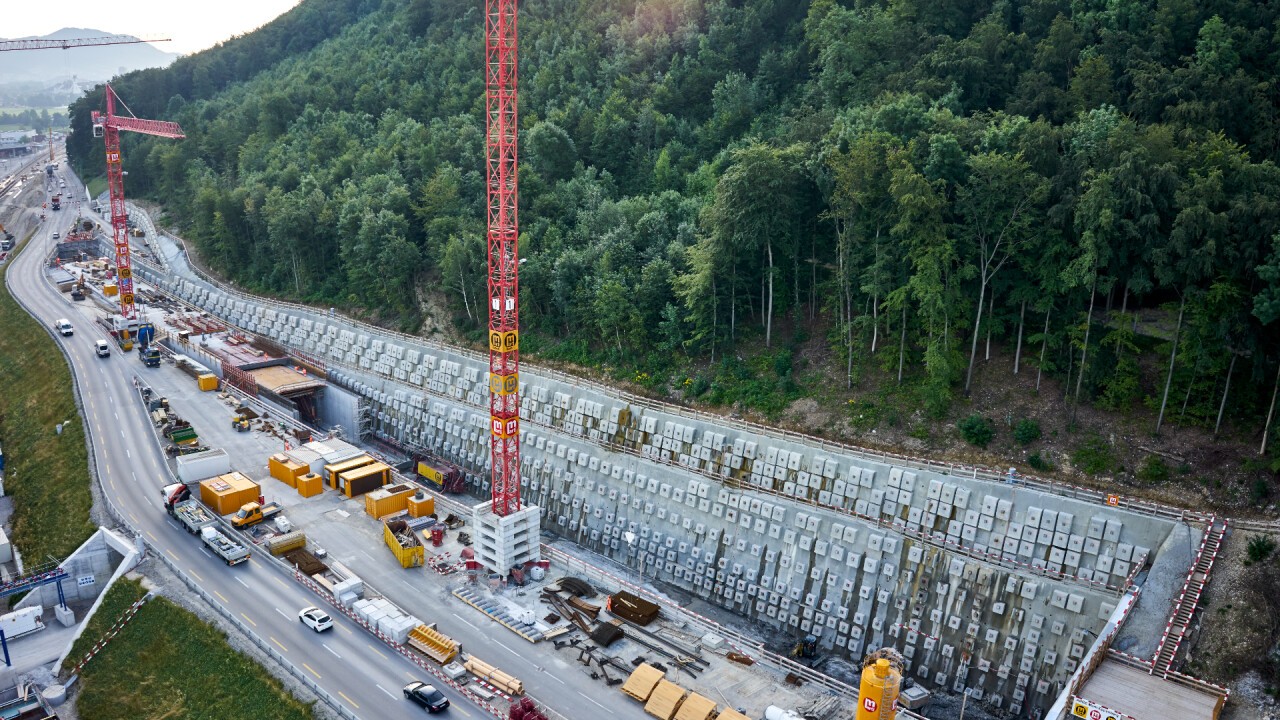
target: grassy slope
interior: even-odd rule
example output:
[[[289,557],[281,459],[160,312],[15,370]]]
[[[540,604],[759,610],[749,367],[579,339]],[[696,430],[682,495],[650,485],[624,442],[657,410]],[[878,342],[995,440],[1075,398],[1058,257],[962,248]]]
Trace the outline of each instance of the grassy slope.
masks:
[[[14,301],[6,286],[0,288],[0,440],[3,444],[6,467],[5,492],[14,499],[11,538],[29,566],[51,556],[61,560],[93,532],[85,434],[73,400],[69,368],[48,333]],[[56,423],[70,421],[60,436],[55,433]]]
[[[141,607],[129,625],[83,668],[78,713],[84,719],[185,718],[192,720],[222,720],[228,718],[269,718],[285,720],[313,718],[312,710],[285,691],[278,681],[265,674],[259,664],[230,648],[218,631],[164,598],[154,598]],[[68,657],[78,661],[145,591],[137,581],[122,580],[113,587]]]

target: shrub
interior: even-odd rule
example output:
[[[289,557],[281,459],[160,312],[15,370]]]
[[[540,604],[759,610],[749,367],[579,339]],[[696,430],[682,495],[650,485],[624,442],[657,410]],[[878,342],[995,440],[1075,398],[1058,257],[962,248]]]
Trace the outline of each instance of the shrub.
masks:
[[[1036,421],[1029,419],[1023,419],[1015,426],[1013,434],[1015,441],[1024,446],[1039,439],[1043,435],[1039,425]]]
[[[1251,498],[1253,503],[1260,504],[1270,496],[1270,488],[1266,478],[1258,477],[1253,482],[1251,488]]]
[[[1276,548],[1276,542],[1274,538],[1266,535],[1254,535],[1249,538],[1246,550],[1248,558],[1248,564],[1261,562],[1270,557]]]
[[[1148,455],[1136,472],[1137,478],[1144,482],[1155,483],[1167,481],[1171,473],[1169,468],[1160,457],[1153,455]]]
[[[1116,467],[1116,460],[1112,448],[1096,436],[1089,439],[1072,453],[1072,461],[1082,471],[1091,475],[1096,475],[1110,472]]]
[[[973,445],[985,448],[994,437],[994,427],[987,419],[976,413],[961,420],[957,425],[959,431],[964,440]]]
[[[1044,472],[1052,471],[1054,467],[1052,463],[1046,459],[1042,458],[1039,452],[1033,452],[1028,456],[1027,461],[1030,466],[1035,469]]]

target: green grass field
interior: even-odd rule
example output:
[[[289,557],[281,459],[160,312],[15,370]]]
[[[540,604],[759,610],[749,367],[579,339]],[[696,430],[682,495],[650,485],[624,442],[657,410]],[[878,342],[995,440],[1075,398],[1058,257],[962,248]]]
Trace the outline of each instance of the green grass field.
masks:
[[[107,182],[105,176],[100,176],[88,180],[87,187],[91,198],[96,198],[102,193],[107,191]]]
[[[11,539],[30,567],[48,558],[64,559],[95,530],[89,519],[91,503],[85,434],[73,399],[69,367],[48,333],[14,301],[6,286],[0,289],[0,439],[3,443],[6,467],[5,492],[14,499]],[[68,422],[60,436],[54,429],[59,422]]]
[[[230,648],[222,634],[184,609],[163,598],[153,598],[143,605],[129,624],[81,670],[82,685],[77,705],[80,718],[99,720],[146,718],[183,718],[189,720],[223,720],[227,718],[270,718],[274,720],[302,720],[315,717],[310,707],[288,693],[254,661]],[[112,587],[83,635],[76,642],[66,664],[68,672],[144,592],[139,582],[122,579]]]

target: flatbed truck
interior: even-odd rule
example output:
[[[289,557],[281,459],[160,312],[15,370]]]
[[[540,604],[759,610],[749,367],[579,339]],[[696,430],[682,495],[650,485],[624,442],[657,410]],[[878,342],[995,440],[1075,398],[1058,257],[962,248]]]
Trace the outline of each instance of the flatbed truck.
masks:
[[[244,562],[250,559],[250,552],[247,548],[228,537],[215,527],[207,526],[200,531],[201,539],[210,549],[230,566]]]
[[[265,504],[254,502],[244,504],[232,517],[231,522],[237,528],[243,529],[257,524],[280,513],[283,509],[279,503],[273,501]]]

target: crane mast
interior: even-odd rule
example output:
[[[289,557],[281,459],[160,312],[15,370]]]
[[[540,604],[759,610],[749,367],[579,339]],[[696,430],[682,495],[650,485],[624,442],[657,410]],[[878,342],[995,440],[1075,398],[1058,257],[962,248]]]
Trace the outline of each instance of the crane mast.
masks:
[[[119,289],[120,315],[127,320],[134,320],[136,313],[123,182],[123,174],[119,132],[123,130],[176,139],[186,137],[177,123],[141,119],[125,116],[117,116],[115,112],[116,94],[109,83],[105,88],[106,102],[106,114],[93,110],[92,117],[94,135],[104,137],[110,204],[110,211]]]
[[[519,365],[518,319],[517,122],[517,0],[486,0],[485,48],[486,68],[486,115],[488,212],[487,221],[491,435],[492,512],[504,517],[520,510]]]

